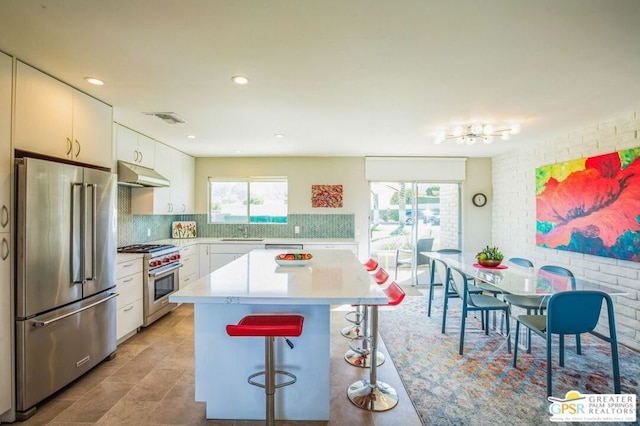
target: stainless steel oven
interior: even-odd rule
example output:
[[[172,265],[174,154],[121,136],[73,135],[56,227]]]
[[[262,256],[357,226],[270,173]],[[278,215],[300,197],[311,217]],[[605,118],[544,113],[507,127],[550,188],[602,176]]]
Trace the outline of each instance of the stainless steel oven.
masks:
[[[158,245],[142,244],[140,245],[121,247],[118,252],[133,253],[144,253],[143,286],[143,314],[144,318],[143,327],[149,325],[175,308],[177,304],[169,302],[169,295],[177,291],[179,286],[179,271],[181,267],[179,249],[172,245]]]

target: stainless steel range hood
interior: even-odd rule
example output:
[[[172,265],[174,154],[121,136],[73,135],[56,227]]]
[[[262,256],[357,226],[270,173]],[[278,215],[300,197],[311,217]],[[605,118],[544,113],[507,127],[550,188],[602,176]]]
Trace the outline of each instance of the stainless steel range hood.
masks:
[[[166,187],[170,186],[170,181],[152,169],[138,165],[122,161],[118,161],[118,184],[137,187]]]

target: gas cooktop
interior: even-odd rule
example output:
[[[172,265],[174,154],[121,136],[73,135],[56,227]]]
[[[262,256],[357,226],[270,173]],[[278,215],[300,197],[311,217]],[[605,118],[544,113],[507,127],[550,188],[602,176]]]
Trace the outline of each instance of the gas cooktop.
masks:
[[[175,245],[167,244],[134,244],[136,245],[131,245],[120,247],[116,250],[120,253],[153,253],[159,251],[168,249],[175,248]]]

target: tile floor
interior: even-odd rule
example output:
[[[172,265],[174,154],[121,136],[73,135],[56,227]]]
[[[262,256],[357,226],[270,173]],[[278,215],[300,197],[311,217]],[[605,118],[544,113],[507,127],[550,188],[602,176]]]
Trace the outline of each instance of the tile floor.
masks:
[[[256,421],[206,420],[204,403],[194,401],[193,340],[193,306],[184,304],[171,313],[118,346],[117,355],[113,360],[104,362],[89,373],[41,404],[33,417],[15,425],[162,425],[204,425],[245,426],[264,423]],[[368,375],[369,370],[354,367],[344,362],[343,355],[347,348],[347,341],[338,331],[345,325],[344,314],[349,306],[338,306],[333,309],[331,316],[332,333],[331,340],[331,413],[329,422],[294,422],[278,421],[278,426],[291,425],[341,425],[410,426],[421,423],[389,358],[378,370],[378,379],[386,382],[396,389],[399,395],[399,404],[392,410],[380,413],[371,413],[356,407],[346,398],[346,389],[352,383]],[[386,350],[382,344],[381,351],[387,356]]]

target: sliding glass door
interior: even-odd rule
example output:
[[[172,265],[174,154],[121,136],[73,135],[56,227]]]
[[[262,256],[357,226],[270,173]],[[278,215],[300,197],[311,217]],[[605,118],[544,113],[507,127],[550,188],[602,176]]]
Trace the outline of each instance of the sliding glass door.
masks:
[[[450,184],[418,182],[370,182],[371,201],[370,224],[370,256],[377,260],[399,284],[427,284],[429,279],[429,267],[426,257],[419,252],[436,250],[440,248],[458,248],[460,244],[460,220],[459,183]]]

